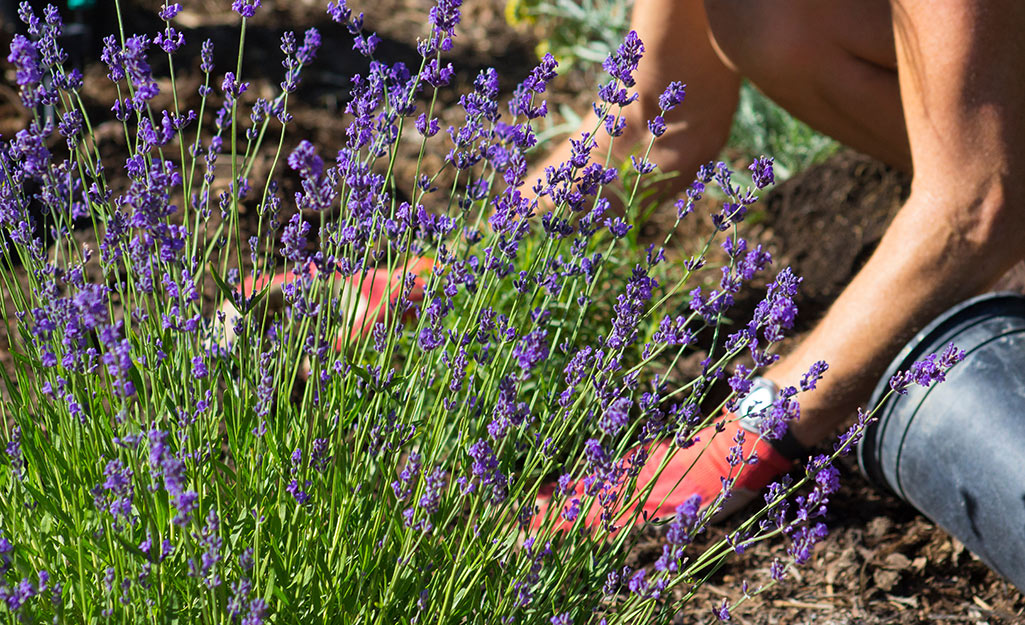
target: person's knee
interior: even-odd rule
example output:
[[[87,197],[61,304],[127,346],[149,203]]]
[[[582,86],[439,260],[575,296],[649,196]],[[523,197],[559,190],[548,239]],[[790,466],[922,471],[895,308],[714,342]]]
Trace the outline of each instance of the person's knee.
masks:
[[[823,40],[811,25],[810,9],[804,1],[778,3],[748,2],[741,0],[704,0],[710,27],[715,44],[723,62],[757,84],[805,81],[810,62],[821,56]]]

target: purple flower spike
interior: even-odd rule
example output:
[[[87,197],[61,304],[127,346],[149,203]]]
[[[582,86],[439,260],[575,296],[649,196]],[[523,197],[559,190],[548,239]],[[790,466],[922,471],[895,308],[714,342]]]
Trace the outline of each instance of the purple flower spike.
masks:
[[[662,111],[670,111],[683,101],[685,96],[685,85],[677,81],[675,81],[669,84],[659,99],[659,106]]]
[[[626,87],[632,87],[636,84],[633,75],[645,50],[644,46],[636,31],[631,30],[626,36],[623,43],[619,47],[616,52],[612,53],[603,63],[603,68],[613,78],[619,81]]]
[[[237,13],[244,18],[251,18],[255,15],[256,9],[261,5],[261,0],[233,0],[232,5],[232,9]]]
[[[814,390],[816,387],[817,381],[821,379],[823,375],[830,365],[824,361],[817,361],[809,368],[808,372],[803,375],[800,384],[802,391]]]
[[[208,73],[212,72],[214,68],[213,61],[213,50],[214,48],[212,40],[206,39],[203,43],[201,49],[201,63],[200,68],[204,73]]]
[[[315,146],[307,140],[302,140],[289,156],[288,161],[289,166],[294,170],[299,172],[301,176],[308,178],[318,178],[323,171],[323,160],[317,155]]]
[[[11,461],[12,472],[18,480],[24,480],[25,474],[25,463],[20,443],[21,439],[21,427],[15,426],[12,431],[11,439],[6,446],[6,452]]]
[[[619,433],[629,422],[629,412],[633,402],[629,398],[623,397],[614,401],[608,408],[602,416],[598,424],[600,429],[604,432],[613,436]]]
[[[964,359],[965,351],[957,349],[951,342],[941,354],[931,354],[925,358],[912,364],[908,370],[899,372],[890,378],[890,387],[899,394],[907,394],[907,387],[914,383],[926,388],[935,382],[943,382],[947,371],[954,365]]]
[[[728,601],[727,599],[724,599],[721,605],[712,609],[712,611],[717,620],[723,622],[731,620]]]
[[[758,189],[762,189],[775,183],[773,170],[774,158],[762,156],[756,158],[748,168],[752,173],[752,179],[755,185]]]
[[[182,9],[182,5],[178,3],[169,4],[165,2],[159,13],[159,17],[164,21],[168,21],[174,18]]]
[[[432,26],[432,32],[426,50],[432,53],[437,49],[446,52],[451,50],[455,27],[461,20],[461,9],[462,0],[438,0],[437,4],[430,11],[429,21]]]

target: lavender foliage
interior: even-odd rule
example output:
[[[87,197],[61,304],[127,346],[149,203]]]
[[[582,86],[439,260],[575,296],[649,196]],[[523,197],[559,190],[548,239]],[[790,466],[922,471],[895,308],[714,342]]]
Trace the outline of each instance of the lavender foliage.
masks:
[[[13,374],[0,377],[4,451],[0,477],[0,609],[25,622],[111,620],[245,623],[330,621],[429,622],[576,622],[590,613],[606,622],[668,608],[674,587],[716,563],[689,558],[691,543],[709,521],[698,498],[681,505],[667,528],[662,556],[650,569],[629,570],[622,549],[593,554],[636,522],[618,517],[617,507],[633,496],[648,453],[630,449],[663,441],[684,446],[705,419],[698,407],[716,383],[740,393],[749,370],[726,381],[726,360],[746,352],[758,368],[773,362],[773,347],[794,324],[799,278],[780,268],[752,317],[727,336],[723,323],[740,289],[771,267],[770,255],[731,232],[757,198],[756,189],[740,188],[723,162],[706,165],[676,203],[678,220],[695,211],[709,184],[722,191],[706,247],[684,262],[672,256],[672,231],[661,244],[640,249],[633,213],[612,214],[609,193],[621,183],[619,169],[595,150],[599,136],[622,134],[644,45],[635,32],[609,57],[595,107],[600,124],[572,140],[570,160],[532,177],[528,163],[558,63],[548,55],[509,93],[493,69],[482,70],[451,112],[438,111],[439,92],[457,76],[446,58],[462,18],[460,0],[439,0],[430,11],[418,68],[388,59],[361,14],[337,0],[326,11],[366,60],[353,74],[344,106],[346,129],[331,146],[292,136],[292,107],[327,38],[314,29],[281,37],[283,79],[274,86],[248,79],[245,62],[216,68],[213,42],[202,42],[197,63],[203,84],[172,94],[160,91],[188,45],[178,3],[160,7],[158,32],[104,36],[100,60],[118,95],[105,119],[79,105],[83,73],[67,67],[57,9],[36,16],[27,2],[18,10],[26,28],[12,40],[9,58],[23,104],[34,114],[26,128],[0,140],[0,262],[6,295],[0,313],[10,333]],[[789,562],[802,562],[823,532],[815,524],[837,483],[828,461],[817,461],[796,504],[796,521],[778,511],[790,489],[777,487],[767,516],[789,540]],[[763,420],[765,437],[777,436],[799,412],[795,389],[789,389]],[[938,382],[958,354],[946,352],[915,367],[894,385]],[[672,364],[701,345],[710,352],[702,376],[683,380]],[[727,261],[714,278],[695,288],[711,244],[720,239]],[[241,43],[261,0],[231,2]],[[605,582],[604,592],[564,592],[565,573]],[[96,148],[101,122],[126,139],[114,157]],[[561,475],[555,496],[570,499],[542,510],[538,496],[549,475]],[[673,82],[658,99],[662,114],[684,103],[684,85]],[[760,157],[750,166],[757,189],[772,184],[772,159]],[[410,144],[421,156],[410,176],[392,166]],[[634,176],[650,176],[656,164],[635,157]],[[800,386],[812,389],[826,365],[815,365]],[[649,122],[653,141],[666,130],[661,114]]]

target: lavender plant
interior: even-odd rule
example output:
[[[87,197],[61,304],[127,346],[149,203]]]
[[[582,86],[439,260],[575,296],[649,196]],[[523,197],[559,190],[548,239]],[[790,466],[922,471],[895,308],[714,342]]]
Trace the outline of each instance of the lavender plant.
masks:
[[[51,6],[41,18],[20,7],[28,34],[15,36],[9,58],[33,122],[0,147],[3,314],[12,364],[1,370],[6,464],[0,472],[0,596],[10,617],[29,622],[342,622],[629,623],[670,618],[731,552],[782,535],[789,546],[773,577],[802,562],[826,531],[817,521],[837,484],[832,459],[850,449],[870,417],[863,414],[830,455],[813,459],[801,477],[771,487],[765,507],[701,554],[687,548],[727,499],[735,474],[714,502],[690,501],[665,520],[665,552],[651,568],[625,568],[638,517],[618,505],[644,497],[649,485],[635,483],[643,448],[670,439],[682,445],[746,390],[749,377],[775,359],[774,347],[794,321],[798,278],[783,268],[749,321],[730,330],[722,322],[735,294],[771,261],[741,237],[739,226],[757,193],[737,186],[724,163],[707,165],[677,203],[678,221],[692,212],[708,184],[725,193],[704,248],[682,263],[667,263],[664,242],[641,251],[623,246],[633,225],[607,211],[606,189],[617,182],[607,154],[592,154],[596,133],[619,134],[643,45],[632,32],[604,65],[610,75],[599,91],[600,125],[578,139],[572,159],[535,181],[524,179],[556,63],[546,56],[512,95],[503,113],[495,70],[483,70],[459,101],[464,121],[441,132],[436,94],[454,78],[445,57],[460,18],[460,0],[441,0],[432,10],[417,70],[376,58],[378,40],[343,0],[328,4],[328,15],[346,28],[367,64],[352,80],[348,131],[338,152],[328,157],[306,140],[284,153],[293,96],[321,41],[317,30],[282,36],[285,77],[276,96],[249,102],[243,73],[246,30],[260,0],[234,0],[239,34],[236,65],[219,74],[210,41],[202,45],[197,111],[176,87],[176,55],[185,41],[173,22],[180,5],[164,4],[160,33],[107,36],[102,57],[118,95],[111,111],[126,139],[127,153],[111,159],[98,150],[93,117],[81,101],[82,73],[65,67],[59,15]],[[444,157],[442,168],[396,181],[395,162],[403,134]],[[719,239],[729,258],[716,291],[688,290],[688,281]],[[567,507],[537,505],[538,492],[552,481],[564,488],[589,479],[588,495]],[[768,438],[797,415],[796,389],[786,389],[766,418]],[[952,351],[894,382],[929,384],[958,359]],[[701,341],[708,351],[701,377],[681,380],[676,363]],[[150,62],[165,55],[172,89],[164,108]],[[358,295],[380,274],[392,277],[373,310]],[[760,157],[751,167],[757,188],[772,184],[772,160]],[[684,87],[671,83],[660,101],[664,112],[682,103]],[[732,393],[716,407],[706,401],[717,380],[728,380]],[[255,179],[257,155],[273,155],[266,178]],[[281,179],[298,180],[294,198],[283,199]],[[644,176],[656,167],[641,157],[633,165]],[[825,366],[819,364],[802,387],[811,389]],[[243,236],[245,218],[256,220],[256,234]],[[654,141],[664,128],[658,117],[649,124]],[[737,456],[737,475],[756,458]],[[754,366],[727,367],[744,354]],[[426,274],[407,270],[426,258]]]

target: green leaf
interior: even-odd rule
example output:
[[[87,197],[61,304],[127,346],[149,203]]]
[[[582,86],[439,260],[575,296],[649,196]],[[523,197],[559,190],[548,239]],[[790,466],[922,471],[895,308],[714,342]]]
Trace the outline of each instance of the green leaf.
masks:
[[[35,370],[41,369],[42,365],[41,361],[12,350],[8,352],[14,360]]]
[[[213,263],[208,263],[208,269],[218,288],[226,300],[233,301],[234,299],[234,291],[219,274]]]
[[[75,526],[70,517],[62,510],[54,504],[49,498],[45,496],[26,480],[23,485],[29,492],[32,496],[35,502],[42,506],[44,510],[59,520],[68,528],[74,528]]]
[[[144,552],[134,545],[125,540],[119,533],[113,533],[114,538],[124,549],[143,560],[149,560],[149,555]]]
[[[208,268],[218,288],[226,300],[231,302],[235,302],[235,295],[237,291],[230,286],[219,274],[213,263],[209,263]],[[244,317],[258,306],[260,302],[264,299],[272,287],[272,283],[269,283],[248,301],[244,301],[240,314]]]

